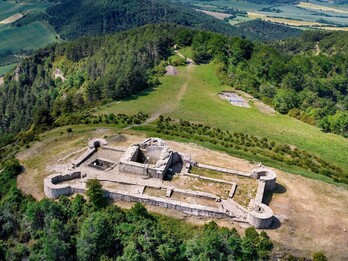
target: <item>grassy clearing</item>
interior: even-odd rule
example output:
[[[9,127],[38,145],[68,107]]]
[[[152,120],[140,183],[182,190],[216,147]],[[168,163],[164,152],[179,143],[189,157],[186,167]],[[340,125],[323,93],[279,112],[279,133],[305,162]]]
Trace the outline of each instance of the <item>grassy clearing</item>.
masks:
[[[288,144],[310,152],[337,166],[341,167],[344,171],[348,171],[348,140],[338,135],[324,133],[317,128],[285,115],[270,116],[262,113],[255,107],[249,108],[234,107],[226,101],[219,98],[218,93],[224,90],[230,90],[230,87],[222,85],[215,75],[218,64],[209,64],[191,67],[189,74],[187,68],[179,68],[180,74],[175,77],[165,77],[161,78],[162,85],[158,86],[153,92],[149,90],[126,101],[111,104],[100,109],[97,113],[135,113],[139,111],[143,111],[151,115],[161,110],[165,111],[164,115],[179,119],[188,120],[192,122],[205,124],[213,127],[231,131],[242,132],[260,137],[265,137],[278,143]],[[227,152],[235,156],[251,160],[261,161],[266,164],[297,174],[333,183],[331,179],[321,175],[317,175],[296,167],[278,163],[275,161],[248,154],[241,151],[229,149]],[[170,139],[189,142],[189,140],[155,133],[155,127],[147,126],[136,127],[137,130],[144,131],[151,135],[155,135]],[[215,150],[225,150],[222,146],[201,142],[197,143]],[[174,100],[178,93],[185,84],[189,87],[180,100]],[[172,103],[177,103],[173,110],[163,110],[163,108],[170,107]]]
[[[0,69],[0,77],[4,75],[8,72],[14,69],[16,65],[16,63],[8,65],[4,66],[1,66]]]
[[[209,11],[197,9],[194,10],[201,12],[202,12],[209,15],[221,20],[230,16],[230,14],[223,13],[219,12]]]
[[[193,52],[191,47],[184,47],[186,48],[182,48],[178,51],[182,54],[187,58],[191,58],[191,60],[193,56]]]
[[[174,97],[180,90],[180,89],[185,82],[187,77],[187,73],[184,67],[178,67],[179,75],[175,76],[170,76],[161,78],[161,84],[157,87],[145,90],[139,93],[119,102],[115,102],[101,107],[97,114],[107,114],[112,113],[116,114],[120,113],[131,114],[135,114],[141,111],[142,112],[152,115],[159,111],[161,107],[164,108],[175,105],[176,101]]]
[[[24,50],[38,49],[56,41],[56,36],[50,29],[48,25],[42,22],[35,22],[28,25],[21,27],[16,28],[14,27],[8,27],[0,31],[0,52],[4,52],[8,50],[15,52],[23,49]]]

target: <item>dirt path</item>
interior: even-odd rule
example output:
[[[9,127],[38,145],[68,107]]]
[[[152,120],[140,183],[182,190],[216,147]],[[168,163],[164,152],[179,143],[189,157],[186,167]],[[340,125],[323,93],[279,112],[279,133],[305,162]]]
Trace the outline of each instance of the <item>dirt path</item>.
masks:
[[[315,47],[316,51],[316,52],[317,57],[320,53],[320,51],[319,42],[317,42]]]
[[[188,64],[186,67],[184,72],[186,80],[184,84],[181,86],[180,90],[170,103],[168,103],[163,106],[158,108],[156,112],[157,113],[152,114],[150,118],[148,119],[142,124],[140,125],[145,125],[154,122],[161,115],[167,114],[173,111],[178,107],[179,103],[182,99],[186,93],[188,88],[188,84],[191,78],[191,74],[190,71],[195,67],[195,63],[192,59],[186,58],[186,60]],[[176,53],[179,57],[185,58],[185,56],[179,52],[177,50]],[[133,126],[129,126],[124,129],[129,129]]]

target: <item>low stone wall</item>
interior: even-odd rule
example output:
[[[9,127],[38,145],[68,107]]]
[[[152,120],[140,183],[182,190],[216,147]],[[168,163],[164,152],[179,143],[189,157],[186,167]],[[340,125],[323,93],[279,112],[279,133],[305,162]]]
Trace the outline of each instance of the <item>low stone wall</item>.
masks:
[[[89,149],[82,155],[76,160],[73,162],[73,166],[74,168],[78,167],[84,162],[90,158],[90,157],[94,155],[94,153],[98,150],[95,148],[91,149]]]
[[[118,200],[130,202],[138,202],[155,206],[163,207],[199,216],[214,217],[220,218],[227,217],[233,217],[233,215],[229,215],[221,209],[209,207],[187,203],[182,202],[169,199],[154,197],[146,195],[136,195],[128,193],[123,191],[113,190],[110,189],[105,192],[105,196],[113,199]]]
[[[241,176],[246,177],[251,177],[252,174],[251,174],[244,172],[223,168],[218,167],[204,164],[198,163],[195,164],[195,165],[200,168],[216,171],[229,174]]]
[[[193,177],[198,179],[207,180],[205,181],[210,181],[218,183],[227,184],[231,185],[235,184],[234,182],[230,182],[218,179],[207,177],[196,174],[188,173],[183,174],[186,176]]]
[[[190,196],[201,198],[209,199],[210,200],[215,200],[219,198],[214,194],[205,192],[204,192],[188,190],[179,189],[177,188],[173,188],[172,191],[178,193],[185,195]]]
[[[252,211],[249,211],[247,218],[248,223],[255,227],[256,228],[269,228],[271,225],[273,221],[273,212],[271,208],[266,205],[261,203],[262,204],[255,204],[255,205]]]
[[[259,179],[258,189],[254,200],[254,204],[253,209],[249,211],[247,219],[250,224],[257,228],[268,228],[271,226],[273,219],[273,213],[272,209],[268,206],[262,203],[265,191],[273,191],[275,187],[276,181],[276,174],[272,170],[268,169],[261,168],[253,171],[253,178]]]
[[[261,168],[254,170],[252,174],[252,177],[260,180],[265,182],[265,191],[272,191],[275,189],[276,181],[276,176],[275,172],[270,169],[264,168]]]
[[[78,172],[74,172],[63,175],[61,174],[57,174],[51,175],[45,178],[44,181],[44,190],[47,197],[52,198],[54,199],[64,195],[70,195],[74,193],[75,192],[73,188],[69,185],[65,184],[59,184],[59,183],[70,180],[81,178],[81,172],[77,171]]]

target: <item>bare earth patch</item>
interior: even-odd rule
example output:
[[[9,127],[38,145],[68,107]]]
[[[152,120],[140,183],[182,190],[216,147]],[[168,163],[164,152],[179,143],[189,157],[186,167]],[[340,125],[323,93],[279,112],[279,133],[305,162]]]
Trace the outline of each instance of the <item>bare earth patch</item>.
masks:
[[[4,82],[4,77],[0,77],[0,84],[1,86]]]
[[[270,203],[275,215],[280,222],[275,222],[274,228],[266,231],[276,243],[275,252],[286,249],[294,254],[303,255],[309,257],[315,251],[323,250],[330,260],[348,260],[348,247],[347,243],[348,233],[348,191],[338,187],[321,182],[290,174],[274,169],[277,174],[277,188]],[[25,172],[18,177],[17,186],[25,193],[33,195],[37,199],[44,198],[43,185],[43,179],[50,174],[51,165],[57,164],[58,159],[66,157],[84,147],[89,138],[99,137],[103,139],[106,135],[110,145],[126,147],[131,144],[142,141],[145,137],[144,135],[127,131],[121,133],[107,129],[92,130],[70,136],[66,133],[45,138],[19,153],[18,158],[25,168]],[[243,171],[249,171],[257,166],[247,161],[230,156],[226,154],[201,147],[195,144],[167,141],[168,145],[175,150],[190,154],[193,160],[217,166]],[[147,206],[150,211],[182,219],[194,224],[201,225],[211,220],[211,218],[196,217],[168,209],[151,206]],[[215,219],[220,226],[235,227],[241,232],[244,227],[227,219]],[[115,202],[121,207],[129,208],[133,204],[124,202]]]
[[[259,111],[265,114],[269,115],[274,116],[276,115],[276,111],[271,107],[258,100],[257,100],[253,102],[255,103],[254,104],[258,109]]]
[[[10,24],[22,18],[24,16],[20,13],[16,13],[18,14],[15,14],[9,17],[8,18],[1,21],[0,20],[0,24]]]
[[[281,222],[280,228],[267,231],[271,238],[281,243],[287,247],[300,250],[302,254],[309,255],[313,252],[322,250],[326,253],[330,260],[348,260],[348,246],[347,242],[348,234],[348,191],[322,182],[309,179],[299,176],[288,174],[277,170],[277,182],[283,185],[286,189],[286,193],[273,196],[270,205],[276,216]]]
[[[173,76],[178,75],[178,70],[173,66],[170,65],[166,66],[166,73],[165,75]]]
[[[271,116],[275,116],[276,114],[276,112],[272,107],[265,104],[259,100],[255,98],[249,94],[245,92],[240,90],[236,90],[236,93],[240,94],[242,96],[249,101],[252,101],[258,110],[263,113]]]
[[[194,9],[194,10],[207,14],[216,18],[222,20],[225,18],[232,16],[229,14],[218,12],[209,11],[197,9]]]

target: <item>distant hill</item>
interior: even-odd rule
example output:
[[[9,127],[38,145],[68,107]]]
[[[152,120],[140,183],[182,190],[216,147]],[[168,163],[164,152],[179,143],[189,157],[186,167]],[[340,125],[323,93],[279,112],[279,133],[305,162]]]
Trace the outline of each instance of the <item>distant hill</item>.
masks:
[[[48,17],[48,21],[63,39],[75,39],[81,36],[94,36],[129,29],[147,24],[170,23],[188,26],[193,28],[206,30],[223,33],[227,35],[242,35],[241,30],[233,27],[217,19],[193,10],[189,10],[185,7],[165,0],[106,0],[102,1],[86,0],[63,0],[61,3],[52,7],[47,10]]]
[[[282,4],[292,4],[300,2],[299,0],[247,0],[247,2],[255,3],[258,4],[276,5],[275,6]]]
[[[288,39],[285,41],[277,41],[272,44],[278,49],[286,52],[290,54],[306,53],[310,52],[314,52],[318,54],[323,53],[321,54],[332,55],[336,54],[343,55],[347,55],[348,51],[348,32],[340,31],[342,32],[336,32],[321,30],[317,30],[313,31],[306,31],[299,37]]]
[[[254,40],[276,40],[299,35],[299,31],[288,27],[275,25],[260,21],[245,23],[238,27],[234,26],[203,13],[194,10],[187,6],[182,5],[178,3],[173,3],[168,0],[107,0],[103,1],[81,0],[62,0],[61,2],[47,9],[46,12],[35,12],[28,15],[15,23],[15,26],[22,26],[40,20],[47,21],[56,31],[62,39],[69,40],[75,39],[82,36],[96,36],[109,33],[126,30],[148,24],[156,24],[163,23],[176,24],[198,29],[221,33],[230,36],[242,36]]]
[[[291,37],[299,37],[303,32],[302,30],[293,28],[286,26],[273,23],[264,21],[260,19],[249,21],[238,24],[237,27],[241,29],[245,34],[250,35],[255,39],[267,41],[272,41],[276,39],[283,39]]]

